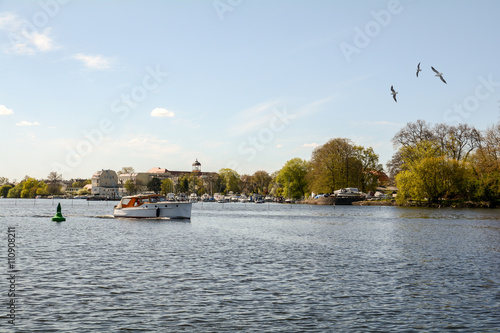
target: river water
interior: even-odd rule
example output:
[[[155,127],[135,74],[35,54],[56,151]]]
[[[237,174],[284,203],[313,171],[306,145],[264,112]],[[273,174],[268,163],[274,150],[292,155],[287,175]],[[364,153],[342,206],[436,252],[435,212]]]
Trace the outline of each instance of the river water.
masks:
[[[444,332],[498,332],[500,325],[500,211],[496,209],[441,209],[378,207],[198,203],[193,204],[192,220],[132,220],[111,218],[113,202],[89,202],[81,200],[0,199],[0,212],[2,264],[0,331],[25,332],[117,332],[126,331],[149,332],[228,332],[241,331],[264,332]],[[15,259],[7,261],[9,245],[7,231],[15,235]],[[60,201],[66,222],[51,222]],[[8,297],[9,288],[14,288],[16,298]],[[8,305],[13,299],[15,307]]]

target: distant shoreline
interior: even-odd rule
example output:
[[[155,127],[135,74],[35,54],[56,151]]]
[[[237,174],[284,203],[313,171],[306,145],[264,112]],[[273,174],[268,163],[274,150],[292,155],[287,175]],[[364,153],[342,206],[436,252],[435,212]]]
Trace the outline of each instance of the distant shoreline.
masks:
[[[402,205],[398,205],[395,200],[387,201],[389,200],[365,200],[361,201],[357,201],[352,203],[353,206],[387,206],[410,207],[442,208],[448,207],[451,208],[500,208],[500,203],[490,202],[455,201],[451,200],[447,201],[443,201],[438,204],[433,204],[429,205],[425,202],[421,202],[413,201],[409,203]],[[334,205],[334,197],[326,197],[324,198],[312,199],[308,199],[298,202],[299,204],[316,205]]]

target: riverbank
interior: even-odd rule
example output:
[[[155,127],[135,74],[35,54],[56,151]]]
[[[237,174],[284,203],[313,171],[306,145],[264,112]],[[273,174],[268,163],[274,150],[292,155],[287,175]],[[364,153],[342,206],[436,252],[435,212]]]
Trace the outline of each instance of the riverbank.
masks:
[[[404,204],[397,204],[395,200],[365,200],[361,201],[357,201],[352,203],[353,206],[389,206],[412,207],[423,207],[442,208],[446,207],[457,208],[496,208],[500,207],[500,204],[497,202],[489,202],[485,201],[479,202],[468,201],[458,200],[443,200],[442,202],[435,204],[429,204],[425,201],[410,201]],[[306,199],[297,203],[303,204],[312,205],[334,205],[334,197],[322,197],[324,198],[312,199]]]

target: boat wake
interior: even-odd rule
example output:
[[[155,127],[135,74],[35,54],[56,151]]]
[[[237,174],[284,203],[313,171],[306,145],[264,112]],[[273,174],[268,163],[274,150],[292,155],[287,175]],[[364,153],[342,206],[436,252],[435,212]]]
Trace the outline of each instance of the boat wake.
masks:
[[[91,217],[103,219],[114,219],[114,216],[112,215],[98,215],[96,216],[89,216]]]

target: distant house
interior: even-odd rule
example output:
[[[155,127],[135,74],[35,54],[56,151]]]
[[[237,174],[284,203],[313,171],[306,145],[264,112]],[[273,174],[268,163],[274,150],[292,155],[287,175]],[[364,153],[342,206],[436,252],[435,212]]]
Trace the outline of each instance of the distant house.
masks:
[[[118,176],[118,182],[120,187],[124,187],[127,181],[132,181],[135,186],[135,192],[139,193],[143,192],[147,190],[147,184],[150,180],[151,176],[147,173],[123,173],[119,175]]]
[[[115,171],[111,170],[103,170],[95,172],[92,178],[92,195],[97,196],[109,198],[118,198],[122,196],[125,190],[120,190],[118,182],[118,177]]]

